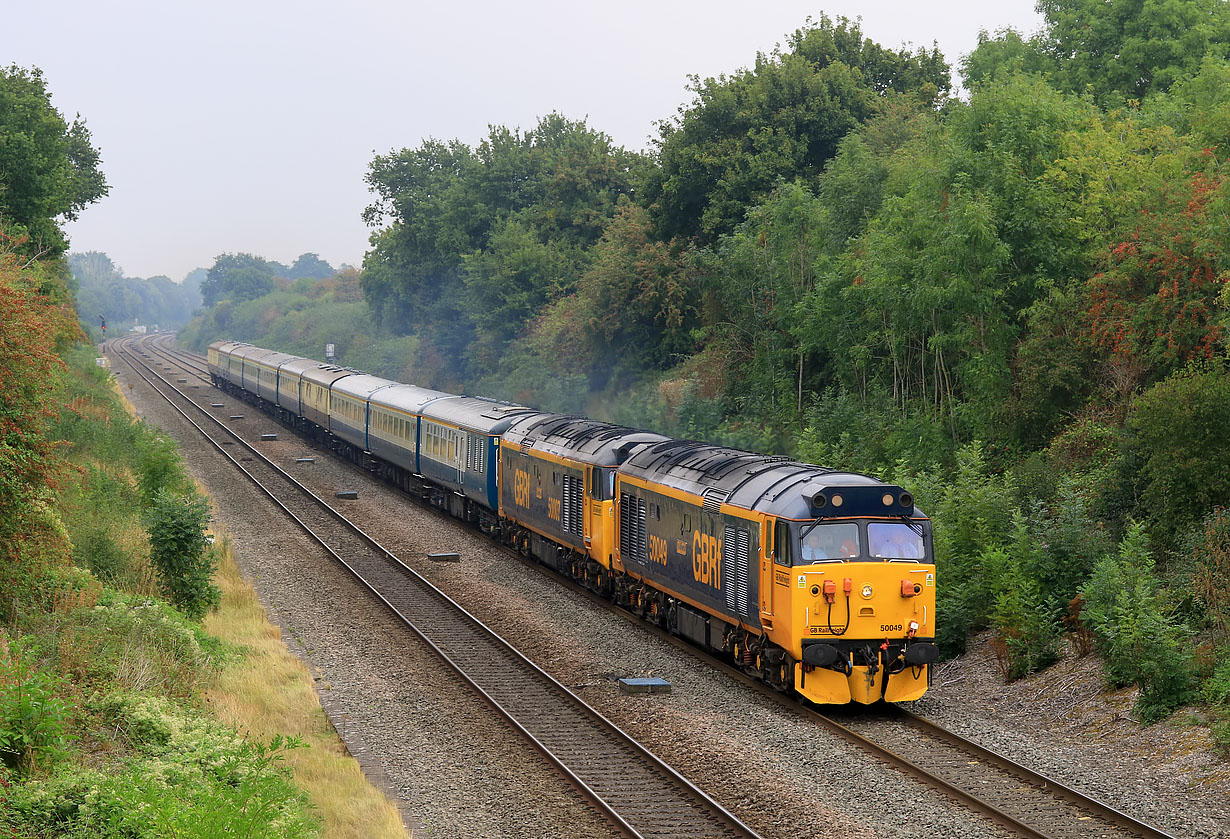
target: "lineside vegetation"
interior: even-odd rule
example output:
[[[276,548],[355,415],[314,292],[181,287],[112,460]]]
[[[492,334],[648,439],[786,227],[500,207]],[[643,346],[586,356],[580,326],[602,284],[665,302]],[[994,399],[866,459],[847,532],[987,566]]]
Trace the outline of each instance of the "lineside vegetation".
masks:
[[[228,835],[290,839],[319,835],[322,826],[348,825],[335,835],[402,835],[396,812],[369,789],[362,801],[378,815],[360,832],[346,806],[322,816],[322,809],[338,804],[335,792],[313,800],[296,782],[293,766],[304,765],[313,790],[358,788],[358,768],[344,765],[324,730],[319,708],[279,719],[285,728],[256,727],[237,714],[222,722],[208,710],[207,696],[225,697],[251,655],[244,633],[209,634],[200,621],[222,602],[214,571],[223,555],[205,539],[210,506],[188,478],[172,442],[123,410],[108,371],[99,367],[76,319],[60,219],[69,219],[107,192],[84,122],[66,123],[52,106],[40,72],[0,68],[0,417],[0,833],[20,839],[52,837],[214,837]],[[322,758],[295,762],[311,746],[321,747]]]

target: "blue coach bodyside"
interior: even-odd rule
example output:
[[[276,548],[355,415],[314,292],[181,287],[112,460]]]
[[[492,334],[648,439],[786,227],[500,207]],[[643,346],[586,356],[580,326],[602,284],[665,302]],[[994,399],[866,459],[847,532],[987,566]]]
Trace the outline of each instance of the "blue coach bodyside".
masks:
[[[356,373],[337,380],[332,386],[329,412],[330,428],[333,435],[365,451],[370,451],[368,441],[370,413],[368,404],[372,395],[379,390],[397,385],[397,382],[366,374]]]
[[[276,399],[277,405],[285,411],[295,416],[301,416],[302,411],[301,404],[302,375],[307,370],[319,364],[311,359],[291,356],[279,365],[277,373],[277,388]]]

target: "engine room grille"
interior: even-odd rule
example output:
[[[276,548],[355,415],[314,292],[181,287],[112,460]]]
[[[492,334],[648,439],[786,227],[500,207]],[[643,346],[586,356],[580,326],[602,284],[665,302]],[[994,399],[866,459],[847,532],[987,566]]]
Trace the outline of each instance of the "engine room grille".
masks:
[[[564,475],[562,489],[562,527],[564,531],[577,537],[581,537],[583,528],[583,488],[581,480],[574,476]]]
[[[729,493],[721,490],[708,489],[702,493],[703,501],[702,505],[704,510],[711,513],[716,514],[720,513],[721,504],[727,499]]]
[[[747,529],[728,525],[724,529],[724,541],[722,553],[722,579],[724,583],[727,608],[731,613],[748,618],[750,593],[749,588],[750,539]]]
[[[621,492],[620,517],[620,546],[621,558],[626,561],[630,559],[645,565],[648,561],[646,528],[647,505],[645,501]]]

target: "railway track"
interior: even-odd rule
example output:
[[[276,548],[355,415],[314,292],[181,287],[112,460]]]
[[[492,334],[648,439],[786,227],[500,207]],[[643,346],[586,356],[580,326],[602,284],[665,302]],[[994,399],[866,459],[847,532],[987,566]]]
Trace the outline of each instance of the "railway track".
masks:
[[[1080,792],[1004,757],[903,708],[890,706],[867,714],[853,714],[842,724],[826,715],[829,724],[842,727],[880,747],[890,743],[894,753],[950,786],[964,791],[977,790],[978,799],[994,807],[1037,835],[1062,839],[1128,839],[1172,839],[1167,834]]]
[[[618,616],[699,657],[749,687],[776,701],[784,708],[855,745],[948,798],[993,821],[1010,834],[1033,839],[1086,839],[1175,839],[1171,836],[1070,787],[1047,777],[899,707],[878,707],[850,712],[824,713],[784,696],[744,674],[741,670],[634,616],[553,571],[509,551],[508,556],[551,574],[562,584]],[[197,358],[169,345],[170,338],[156,340],[156,350],[164,360],[191,367],[208,381],[207,368]],[[434,507],[427,510],[453,522]]]
[[[119,339],[111,344],[112,350],[300,526],[388,607],[412,633],[436,652],[493,710],[504,718],[625,836],[755,839],[756,833],[546,673],[281,468],[178,387],[187,381],[173,382],[154,367],[155,360],[131,349],[132,339]],[[139,343],[165,362],[180,363],[175,356],[149,339]],[[228,450],[238,447],[245,453],[237,455]]]
[[[794,714],[835,735],[996,824],[1012,835],[1037,839],[1177,839],[1069,786],[1054,780],[898,706],[867,706],[829,711],[805,705],[748,676],[742,670],[627,612],[556,572],[509,552],[517,560],[545,571],[571,590],[619,617],[688,652]]]

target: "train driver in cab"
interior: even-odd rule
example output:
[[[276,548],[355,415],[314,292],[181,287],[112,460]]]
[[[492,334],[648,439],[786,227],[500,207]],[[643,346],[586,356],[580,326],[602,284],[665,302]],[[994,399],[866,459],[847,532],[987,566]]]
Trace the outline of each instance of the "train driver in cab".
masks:
[[[858,524],[846,522],[844,523],[818,524],[811,526],[810,530],[805,530],[802,547],[802,558],[804,564],[847,561],[858,558],[860,554]]]

